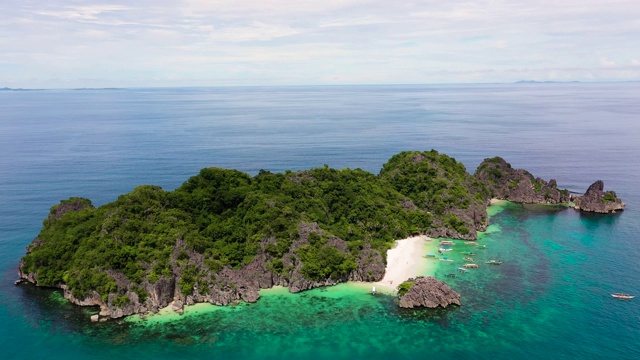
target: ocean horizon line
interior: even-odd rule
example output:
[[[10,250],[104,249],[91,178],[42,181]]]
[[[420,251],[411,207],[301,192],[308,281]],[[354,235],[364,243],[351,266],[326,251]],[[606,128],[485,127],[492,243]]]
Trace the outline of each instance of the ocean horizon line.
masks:
[[[87,87],[11,87],[5,86],[0,88],[0,92],[7,91],[61,91],[59,90],[72,91],[121,90],[170,89],[190,89],[213,88],[222,88],[226,89],[233,88],[318,88],[361,87],[383,87],[406,86],[411,87],[434,86],[451,86],[496,85],[533,85],[556,84],[610,84],[639,83],[640,79],[634,80],[567,80],[560,81],[552,80],[539,80],[523,79],[523,80],[487,82],[480,82],[418,83],[356,83],[334,84],[240,84],[196,85],[160,86],[121,86]]]

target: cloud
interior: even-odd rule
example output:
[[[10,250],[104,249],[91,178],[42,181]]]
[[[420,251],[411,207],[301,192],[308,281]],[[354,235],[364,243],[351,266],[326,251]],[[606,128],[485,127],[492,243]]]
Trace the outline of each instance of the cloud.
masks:
[[[319,24],[319,28],[342,27],[360,26],[371,25],[376,25],[395,22],[391,20],[379,17],[360,17],[337,19],[331,19]]]
[[[259,22],[254,22],[244,26],[236,26],[223,28],[219,30],[213,28],[209,37],[212,41],[238,42],[257,41],[267,41],[279,38],[300,34],[304,32],[302,29],[296,29],[290,26],[284,26],[273,24],[267,24]]]
[[[606,57],[602,57],[600,60],[601,67],[610,68],[616,67],[616,62]]]
[[[130,7],[115,5],[96,5],[92,6],[65,6],[57,10],[37,10],[33,11],[34,14],[51,17],[55,17],[63,19],[76,20],[97,20],[103,14],[128,10],[132,9]]]

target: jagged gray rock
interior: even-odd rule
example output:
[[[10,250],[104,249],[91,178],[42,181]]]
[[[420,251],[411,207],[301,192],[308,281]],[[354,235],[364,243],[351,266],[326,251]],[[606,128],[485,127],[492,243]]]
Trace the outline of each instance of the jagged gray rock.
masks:
[[[577,196],[573,198],[573,201],[576,209],[587,212],[606,213],[613,213],[624,209],[625,205],[616,195],[615,191],[604,191],[604,182],[601,180],[596,180],[587,190],[583,196]]]
[[[423,307],[432,308],[441,307],[445,308],[452,304],[461,305],[459,294],[447,286],[447,284],[432,277],[416,277],[418,278],[406,280],[414,283],[405,294],[399,295],[399,306],[403,308],[408,308]]]
[[[557,188],[556,180],[552,179],[547,182],[540,178],[535,178],[532,174],[525,170],[521,169],[513,169],[512,166],[503,159],[499,157],[486,159],[481,163],[475,173],[475,177],[480,181],[484,183],[490,191],[492,197],[513,202],[529,204],[548,203],[568,203],[570,200],[570,194],[568,190],[561,190]]]
[[[238,301],[255,302],[260,298],[258,290],[279,286],[288,287],[290,292],[294,293],[319,287],[329,286],[348,281],[362,281],[375,282],[383,278],[386,265],[382,255],[367,244],[356,261],[357,265],[356,269],[341,277],[316,281],[305,278],[301,272],[303,263],[295,251],[302,246],[309,244],[308,238],[311,233],[323,234],[317,223],[302,222],[299,226],[299,239],[294,242],[283,260],[284,268],[292,269],[280,274],[267,266],[272,257],[264,249],[269,243],[273,243],[276,239],[263,239],[262,248],[252,262],[238,270],[226,266],[214,274],[204,263],[202,255],[188,248],[185,242],[181,239],[176,242],[172,265],[173,269],[170,277],[161,276],[154,284],[145,278],[138,284],[131,282],[121,271],[109,270],[107,274],[116,281],[117,286],[128,299],[128,304],[121,306],[116,305],[117,293],[106,294],[106,301],[95,291],[83,298],[76,298],[65,284],[58,284],[57,287],[63,290],[64,297],[72,303],[81,306],[100,306],[100,316],[114,318],[157,311],[171,305],[175,312],[182,312],[184,305],[206,302],[217,305],[226,305]],[[195,266],[211,279],[206,289],[201,289],[195,286],[191,295],[184,295],[178,285],[182,275],[182,267],[175,261],[181,252],[186,252],[189,257],[188,264]],[[38,286],[37,273],[23,273],[23,261],[18,266],[18,277]],[[348,252],[347,242],[335,237],[327,240],[327,244],[344,253]],[[144,290],[148,295],[143,301],[139,297],[135,288]],[[40,241],[36,238],[34,242]]]

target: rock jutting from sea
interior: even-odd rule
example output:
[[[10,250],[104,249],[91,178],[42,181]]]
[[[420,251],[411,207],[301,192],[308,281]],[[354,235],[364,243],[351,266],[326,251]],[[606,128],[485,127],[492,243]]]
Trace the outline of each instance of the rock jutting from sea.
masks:
[[[420,307],[433,308],[440,307],[445,308],[452,304],[460,306],[460,294],[450,288],[447,284],[442,281],[438,280],[434,277],[420,277],[413,279],[409,279],[399,286],[398,299],[398,305],[402,308],[413,308]]]
[[[588,212],[605,213],[614,213],[617,211],[623,210],[625,206],[624,202],[616,196],[615,191],[604,191],[604,182],[601,180],[596,180],[587,190],[583,196],[574,196],[573,201],[575,205],[575,209]]]

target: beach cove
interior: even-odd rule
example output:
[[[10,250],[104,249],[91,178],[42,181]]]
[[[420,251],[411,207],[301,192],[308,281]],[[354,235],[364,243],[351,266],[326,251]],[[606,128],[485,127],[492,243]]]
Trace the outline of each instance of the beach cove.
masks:
[[[278,286],[260,291],[261,298],[258,303],[265,298],[290,296],[293,301],[299,296],[305,297],[305,293],[311,293],[315,296],[319,296],[325,299],[339,299],[343,297],[353,297],[362,298],[362,294],[370,295],[374,287],[377,295],[396,297],[398,285],[407,280],[419,276],[439,276],[440,280],[447,282],[452,278],[444,276],[446,272],[440,270],[442,264],[446,264],[445,268],[450,275],[455,269],[453,265],[458,266],[470,262],[463,259],[468,256],[462,253],[470,251],[478,252],[477,245],[486,245],[482,240],[489,234],[500,231],[498,225],[490,225],[486,231],[479,233],[479,240],[469,242],[464,240],[446,239],[433,239],[426,236],[416,236],[396,241],[394,247],[387,252],[387,265],[384,278],[377,282],[370,283],[364,282],[349,282],[332,286],[309,290],[302,293],[293,294],[285,287]],[[200,316],[207,312],[228,311],[237,307],[241,309],[248,304],[241,301],[232,305],[226,306],[219,306],[206,303],[201,303],[184,307],[184,314],[179,314],[168,306],[157,313],[144,316],[134,315],[127,317],[125,321],[139,324],[147,321],[151,324],[165,323],[178,320],[182,317]],[[493,199],[487,210],[490,216],[498,214],[510,205],[518,206],[503,200]],[[453,248],[451,252],[439,254],[440,241],[453,241],[455,245],[446,247]],[[441,257],[452,258],[451,264],[447,261],[441,261]],[[438,254],[435,258],[427,257],[426,254]],[[434,311],[429,309],[424,309],[420,311]],[[374,300],[368,297],[364,298],[368,300]]]

